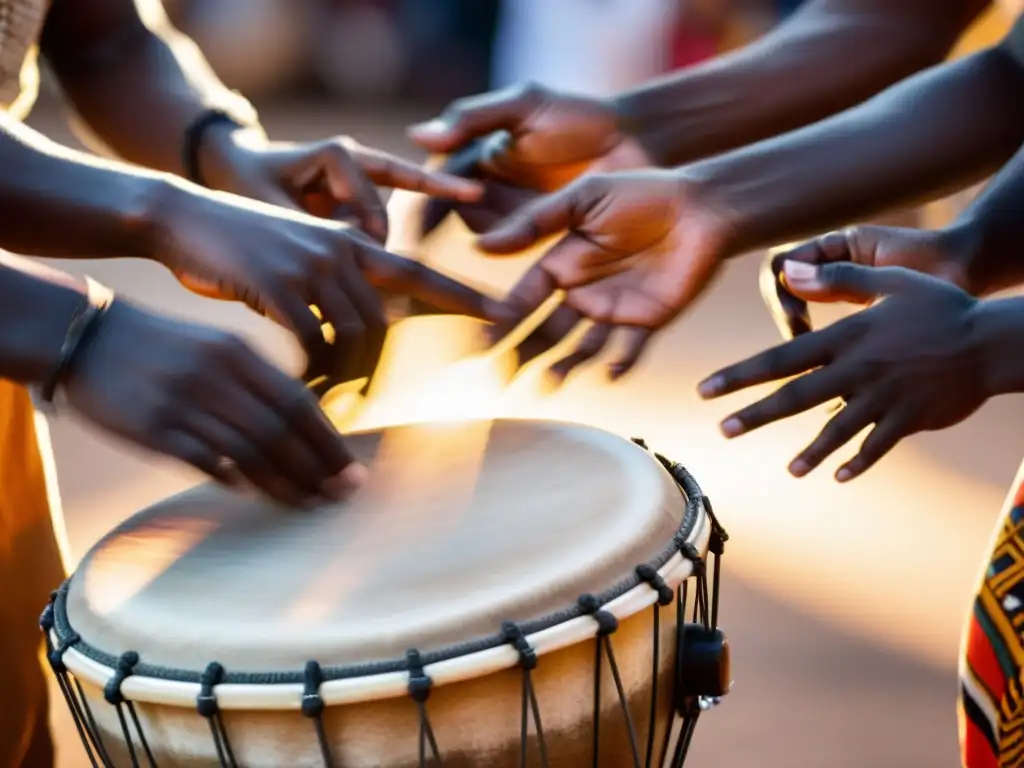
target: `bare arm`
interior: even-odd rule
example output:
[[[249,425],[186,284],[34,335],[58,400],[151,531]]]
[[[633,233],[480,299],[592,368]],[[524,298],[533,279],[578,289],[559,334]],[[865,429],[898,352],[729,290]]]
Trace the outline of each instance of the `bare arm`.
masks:
[[[729,250],[734,253],[777,244],[867,218],[881,211],[935,197],[983,178],[1009,159],[1024,140],[1024,68],[1006,44],[936,67],[900,83],[863,104],[818,123],[681,169],[680,173],[732,219],[735,238]]]
[[[804,126],[853,106],[906,77],[943,60],[959,36],[988,4],[987,0],[812,0],[777,28],[747,47],[631,91],[618,98],[617,108],[630,132],[634,133],[659,165],[678,165],[735,148]]]
[[[52,67],[68,100],[99,142],[120,157],[146,167],[179,174],[183,173],[182,148],[187,129],[203,111],[213,107],[238,116],[240,122],[256,123],[255,112],[245,99],[227,89],[213,73],[196,45],[172,27],[159,0],[54,0],[42,38],[41,51]]]

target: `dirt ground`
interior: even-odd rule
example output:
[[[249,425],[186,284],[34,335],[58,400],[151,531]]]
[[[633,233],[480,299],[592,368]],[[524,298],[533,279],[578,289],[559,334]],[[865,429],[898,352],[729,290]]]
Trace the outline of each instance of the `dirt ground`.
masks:
[[[785,465],[825,419],[818,411],[727,445],[715,424],[737,401],[702,405],[693,386],[711,370],[777,341],[756,292],[757,257],[736,260],[694,310],[661,337],[644,368],[620,385],[609,386],[595,370],[576,378],[549,411],[564,418],[585,420],[627,436],[642,435],[657,449],[685,462],[711,496],[732,537],[726,559],[722,616],[733,643],[735,687],[723,706],[706,716],[697,733],[690,765],[837,768],[931,768],[956,765],[955,678],[959,628],[989,533],[1024,448],[1024,401],[1014,397],[991,403],[959,428],[910,439],[864,478],[842,489],[829,479],[836,463],[800,482],[786,476]],[[114,443],[66,416],[52,424],[68,529],[74,553],[80,557],[98,536],[140,507],[197,480],[192,473]],[[245,312],[187,295],[170,276],[146,263],[108,262],[86,267],[95,277],[152,306],[239,329],[280,361],[295,357],[283,334]],[[346,131],[370,143],[404,150],[401,125],[423,115],[392,110],[377,115],[309,104],[276,106],[264,112],[274,134],[293,139]],[[67,719],[57,712],[62,768],[85,765]],[[55,127],[53,110],[43,106],[33,122]],[[86,265],[69,263],[68,268],[84,273]]]

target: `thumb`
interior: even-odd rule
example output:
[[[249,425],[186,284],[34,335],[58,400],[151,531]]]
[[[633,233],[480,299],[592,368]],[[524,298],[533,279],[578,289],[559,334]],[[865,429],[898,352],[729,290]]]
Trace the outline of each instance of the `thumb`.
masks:
[[[535,89],[515,87],[455,101],[441,116],[409,128],[408,135],[415,142],[430,152],[447,153],[460,148],[468,142],[496,131],[508,131],[515,135],[522,124],[536,109],[538,100]]]
[[[577,196],[574,189],[570,186],[552,194],[536,199],[508,217],[494,229],[477,238],[477,246],[485,252],[503,255],[514,254],[532,246],[544,239],[577,226]]]
[[[784,265],[790,262],[798,262],[814,265],[821,265],[842,262],[873,265],[875,252],[877,247],[877,238],[871,228],[853,228],[838,232],[831,232],[776,255],[771,260],[772,273],[782,278],[786,288],[790,288],[783,269]],[[802,292],[792,291],[798,298],[819,303],[846,301],[850,300],[833,294],[823,287],[817,288],[805,287]]]
[[[861,304],[868,304],[883,296],[910,292],[919,287],[924,276],[907,269],[896,267],[871,267],[849,262],[840,262],[822,265],[813,265],[798,261],[787,261],[784,266],[784,274],[787,286],[797,296],[809,299],[817,295],[829,295],[830,300]]]

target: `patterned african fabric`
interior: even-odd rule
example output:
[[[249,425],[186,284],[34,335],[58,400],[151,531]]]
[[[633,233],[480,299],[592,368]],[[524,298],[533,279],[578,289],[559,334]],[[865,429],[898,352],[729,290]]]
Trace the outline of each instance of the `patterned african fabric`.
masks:
[[[960,670],[959,726],[962,764],[967,768],[1024,768],[1024,695],[1021,672],[1024,659],[1024,512],[1024,465],[1022,465],[994,536],[992,550],[964,629]]]

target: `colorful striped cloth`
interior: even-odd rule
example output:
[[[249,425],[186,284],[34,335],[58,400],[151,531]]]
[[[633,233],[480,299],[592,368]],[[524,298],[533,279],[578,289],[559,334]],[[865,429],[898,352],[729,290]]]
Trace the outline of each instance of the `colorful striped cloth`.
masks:
[[[965,768],[1024,768],[1024,697],[1022,693],[1021,667],[1024,657],[1024,479],[1019,473],[1015,492],[1008,498],[1000,526],[996,532],[991,556],[965,628],[961,661],[959,721],[962,762]]]

